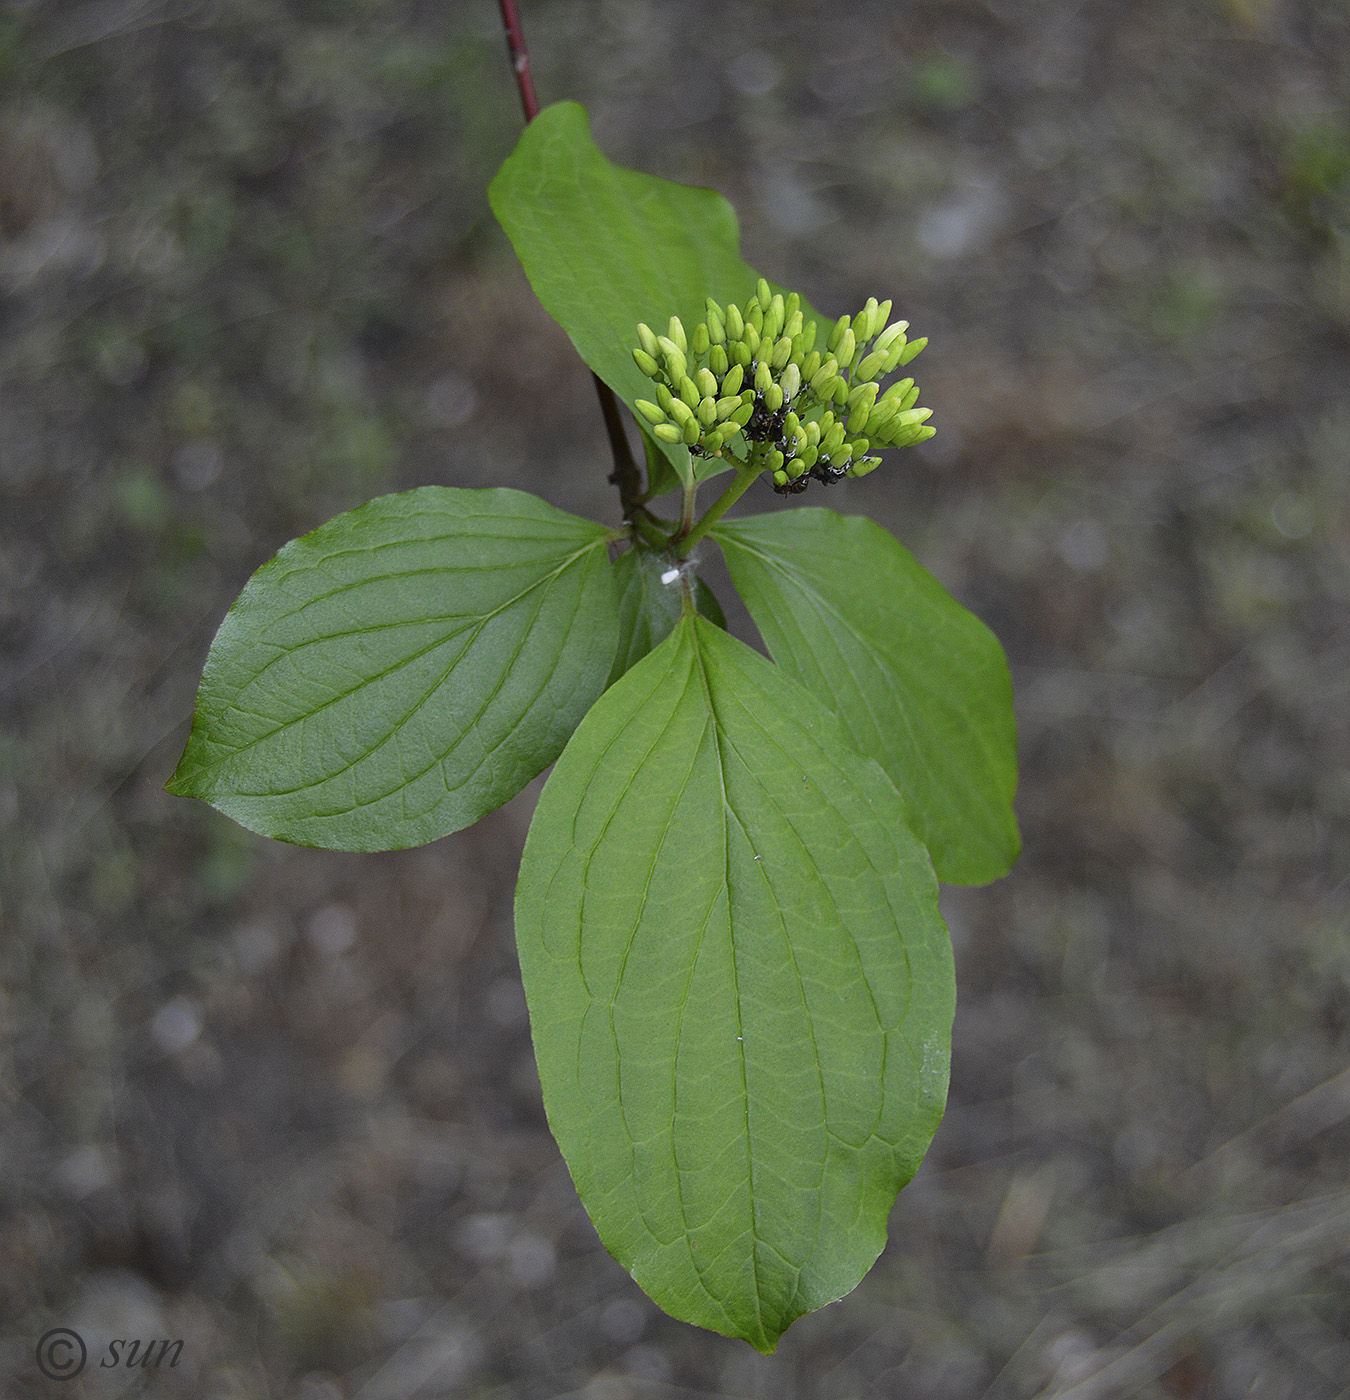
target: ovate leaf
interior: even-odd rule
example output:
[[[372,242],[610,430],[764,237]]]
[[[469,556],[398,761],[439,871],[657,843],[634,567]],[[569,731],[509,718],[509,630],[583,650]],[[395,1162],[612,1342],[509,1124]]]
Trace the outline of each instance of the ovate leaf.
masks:
[[[253,831],[304,845],[359,851],[400,848],[427,842],[471,823],[513,796],[556,757],[608,678],[617,639],[616,594],[605,529],[519,491],[427,487],[376,499],[289,543],[254,575],[226,617],[208,654],[189,743],[168,790],[203,799]]]
[[[658,1304],[677,1317],[771,1350],[793,1319],[849,1292],[879,1255],[894,1196],[916,1169],[943,1112],[954,996],[951,956],[930,861],[906,824],[902,800],[879,766],[855,753],[835,719],[775,667],[704,619],[687,615],[668,639],[608,690],[575,732],[544,789],[526,844],[516,903],[517,936],[545,1105],[579,1193],[605,1245]]]
[[[857,746],[884,766],[907,800],[915,830],[928,846],[940,879],[959,884],[980,884],[1006,874],[1021,848],[1012,802],[1016,785],[1016,740],[1009,669],[999,642],[982,622],[953,599],[893,536],[870,520],[821,509],[803,509],[721,523],[712,533],[723,549],[732,578],[776,662],[804,683],[817,699],[837,712]]]
[[[679,572],[678,563],[669,555],[638,545],[621,555],[614,565],[620,592],[619,613],[619,639],[610,680],[617,679],[664,640],[679,622],[683,606],[683,591],[677,579],[669,576]],[[696,574],[693,578],[694,600],[698,611],[721,628],[727,627],[725,617],[716,597]]]
[[[564,101],[544,109],[527,127],[488,189],[492,210],[511,240],[537,297],[570,337],[586,364],[627,403],[654,396],[652,386],[632,361],[637,322],[644,321],[663,334],[672,315],[679,315],[689,329],[705,317],[705,298],[743,303],[752,295],[759,275],[740,258],[737,218],[728,202],[715,192],[668,181],[612,164],[595,145],[584,107]],[[658,445],[681,480],[689,480],[695,465],[684,445]],[[699,460],[699,479],[729,469],[723,458]],[[823,349],[831,322],[822,324],[819,342]],[[819,319],[809,306],[802,305],[803,317]]]

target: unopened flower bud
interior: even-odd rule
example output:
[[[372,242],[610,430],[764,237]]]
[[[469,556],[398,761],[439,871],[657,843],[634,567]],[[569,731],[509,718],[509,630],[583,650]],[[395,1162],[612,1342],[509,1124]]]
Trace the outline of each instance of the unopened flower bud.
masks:
[[[727,371],[722,383],[721,390],[722,394],[727,396],[736,395],[741,391],[744,374],[744,367],[739,364],[735,364]]]
[[[658,353],[658,344],[656,335],[646,323],[638,323],[637,332],[641,348],[650,356],[655,357]]]
[[[928,343],[928,337],[922,337],[907,344],[898,362],[900,366],[908,365]]]
[[[653,435],[662,441],[672,445],[681,442],[683,438],[682,430],[673,424],[669,423],[663,423],[654,426],[652,430]]]
[[[744,339],[739,339],[731,345],[731,357],[734,363],[743,368],[747,368],[753,359],[753,355],[748,345]]]
[[[775,370],[782,371],[788,363],[791,356],[793,345],[790,339],[785,336],[779,339],[776,343],[772,357],[771,362]]]
[[[859,461],[850,464],[848,473],[851,478],[859,478],[866,475],[880,465],[881,458],[877,457],[866,457]]]
[[[879,309],[878,303],[875,297],[869,297],[862,311],[854,318],[853,325],[856,338],[859,344],[866,342],[882,324],[878,317],[874,326],[874,318]]]
[[[762,334],[765,338],[778,336],[782,329],[785,321],[784,304],[781,294],[775,294],[771,300],[765,312]]]
[[[774,471],[772,479],[775,485],[779,487],[784,487],[788,484],[789,478],[788,474],[785,470],[781,469]]]
[[[654,385],[657,400],[664,412],[668,414],[670,409],[670,405],[674,396],[666,384],[659,382]]]
[[[656,404],[646,400],[639,399],[635,401],[634,406],[637,412],[651,424],[655,425],[665,421],[666,413]]]
[[[748,321],[744,330],[741,343],[747,346],[753,357],[759,353],[762,342],[758,328],[753,323]]]
[[[847,381],[841,376],[835,376],[830,397],[837,407],[842,408],[847,404],[849,389]]]
[[[776,412],[782,407],[784,400],[783,390],[779,384],[775,382],[770,384],[763,394],[765,407],[771,412]]]
[[[821,362],[819,352],[811,351],[802,361],[800,371],[802,380],[809,384],[819,370]]]
[[[783,334],[794,339],[803,333],[804,321],[802,312],[798,309],[793,311],[787,317],[784,324]]]
[[[748,403],[743,401],[740,407],[732,412],[728,421],[735,424],[739,428],[744,428],[754,414],[754,406],[753,402]]]
[[[756,291],[756,297],[761,307],[767,309],[772,299],[773,294],[767,280],[761,277],[757,280]]]
[[[833,354],[840,343],[844,334],[849,328],[851,317],[844,314],[836,323],[830,334],[827,345],[828,350]],[[844,361],[844,356],[837,356],[842,364]]]
[[[681,352],[687,354],[689,347],[685,331],[679,316],[672,316],[669,321],[668,338],[677,345]]]
[[[703,397],[694,381],[687,375],[680,379],[676,387],[680,397],[689,408],[696,408]]]
[[[702,399],[697,408],[697,416],[702,426],[710,429],[717,421],[716,401],[710,396]]]
[[[690,420],[683,427],[683,439],[686,445],[693,446],[698,442],[702,432],[702,426],[696,416],[691,415]]]
[[[889,350],[896,341],[903,341],[909,325],[908,321],[898,321],[886,327],[876,338],[874,349],[884,351]],[[889,306],[889,301],[884,305]]]
[[[740,405],[740,396],[727,396],[716,400],[716,415],[719,420],[726,420]]]
[[[783,430],[786,437],[804,440],[804,431],[803,426],[797,414],[790,411],[785,415]]]
[[[816,447],[808,444],[799,449],[796,458],[804,470],[809,470],[816,462],[818,458],[818,451]]]
[[[691,340],[692,353],[698,358],[707,354],[711,341],[706,323],[700,322],[695,326]]]
[[[716,377],[709,368],[705,367],[699,369],[694,377],[696,383],[702,396],[710,396],[717,397],[719,388]]]
[[[795,337],[797,351],[804,355],[812,351],[815,344],[819,327],[817,322],[813,320],[806,324],[800,334]]]
[[[832,357],[825,361],[811,377],[810,382],[812,388],[815,392],[823,397],[828,397],[833,391],[833,384],[839,368],[837,361]]]
[[[726,345],[719,343],[711,346],[708,357],[709,367],[715,375],[722,376],[728,371],[729,363]]]
[[[788,363],[780,376],[779,380],[786,398],[793,399],[801,387],[802,371],[797,363]]]
[[[741,340],[744,329],[744,323],[741,312],[738,306],[730,303],[725,310],[725,320],[727,337],[729,341],[734,342]]]
[[[633,358],[638,367],[646,377],[655,377],[660,371],[657,361],[647,352],[640,348],[635,348],[632,352]]]
[[[764,463],[770,471],[776,471],[783,468],[786,460],[783,453],[779,449],[774,449],[768,455]]]
[[[787,475],[794,480],[800,478],[808,469],[807,465],[799,458],[793,458],[785,463]]]
[[[848,369],[856,354],[856,338],[852,328],[847,328],[841,335],[837,345],[832,348],[842,368]]]
[[[745,319],[747,326],[753,326],[757,332],[761,330],[764,322],[764,309],[762,305],[753,299],[745,313]]]
[[[884,366],[887,356],[887,352],[874,350],[865,356],[858,365],[857,374],[860,379],[865,380],[875,379]]]
[[[762,360],[758,364],[756,369],[754,383],[756,390],[762,394],[767,391],[773,382],[771,370],[768,363]]]
[[[672,382],[677,382],[687,373],[687,363],[683,350],[667,337],[658,337],[658,342],[663,353],[666,371]]]
[[[862,431],[871,413],[876,396],[877,387],[874,382],[862,387],[861,393],[855,390],[856,400],[852,405],[846,423],[848,433],[858,433]]]
[[[687,422],[695,421],[692,408],[681,399],[672,398],[671,402],[667,411],[672,420],[683,429]]]

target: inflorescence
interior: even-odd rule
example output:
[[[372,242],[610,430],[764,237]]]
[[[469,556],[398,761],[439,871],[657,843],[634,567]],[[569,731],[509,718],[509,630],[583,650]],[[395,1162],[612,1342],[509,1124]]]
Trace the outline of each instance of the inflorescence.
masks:
[[[814,348],[818,323],[804,319],[798,294],[776,295],[763,278],[744,309],[707,300],[707,318],[688,335],[678,317],[671,317],[667,335],[657,335],[644,323],[637,327],[640,346],[632,352],[637,365],[655,385],[656,403],[640,398],[634,406],[658,439],[671,444],[683,442],[695,456],[735,456],[727,446],[741,433],[751,447],[747,464],[770,470],[775,491],[784,494],[806,491],[811,476],[825,485],[872,471],[881,461],[868,450],[912,445],[935,435],[925,422],[932,410],[915,407],[920,390],[908,377],[881,391],[879,380],[912,360],[927,343],[926,338],[906,341],[907,321],[885,324],[893,303],[870,300],[856,316],[842,316],[831,331],[824,354]]]

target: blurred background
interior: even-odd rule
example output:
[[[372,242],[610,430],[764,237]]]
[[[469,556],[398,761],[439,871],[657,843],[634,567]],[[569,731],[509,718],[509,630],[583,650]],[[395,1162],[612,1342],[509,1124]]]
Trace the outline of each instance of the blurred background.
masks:
[[[534,300],[483,194],[521,123],[493,0],[9,0],[0,7],[0,794],[4,987],[0,1073],[0,1361],[6,1395],[296,1400],[586,1396],[588,1400],[1018,1400],[1032,1396],[1327,1400],[1350,1396],[1350,19],[1344,0],[765,0],[523,0],[540,97],[586,101],[600,145],[618,162],[724,191],[741,214],[748,261],[835,315],[884,296],[933,342],[915,367],[940,435],[866,479],[810,499],[882,521],[1005,642],[1018,691],[1025,854],[1011,876],[988,889],[946,891],[961,988],[950,1109],[923,1169],[894,1209],[889,1249],[854,1295],[793,1327],[774,1358],[664,1318],[599,1247],[544,1123],[512,943],[512,880],[539,784],[475,828],[416,851],[359,857],[284,847],[160,789],[183,747],[199,669],[215,627],[248,575],[289,538],[374,495],[426,483],[527,488],[566,510],[617,520],[603,431],[586,371]],[[59,1385],[33,1366],[33,1338],[58,1325],[105,1337],[183,1339],[174,1371],[95,1370]],[[743,509],[789,509],[765,487]]]

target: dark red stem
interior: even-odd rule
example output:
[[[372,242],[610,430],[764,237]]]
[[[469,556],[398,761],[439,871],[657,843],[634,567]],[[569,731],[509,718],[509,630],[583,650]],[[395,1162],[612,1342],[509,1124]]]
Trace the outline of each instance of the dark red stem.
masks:
[[[616,398],[608,386],[593,372],[593,377],[614,460],[614,470],[609,479],[618,486],[625,520],[631,519],[633,512],[640,508],[641,478],[628,441]],[[523,28],[514,0],[499,0],[510,55],[527,124],[533,120],[539,110]]]

